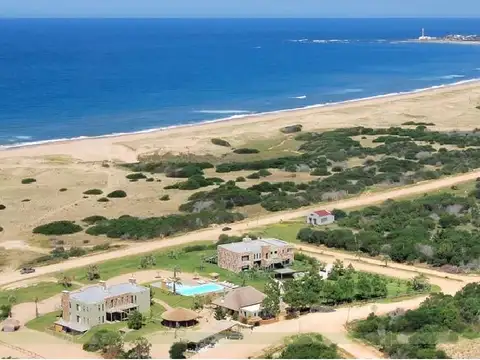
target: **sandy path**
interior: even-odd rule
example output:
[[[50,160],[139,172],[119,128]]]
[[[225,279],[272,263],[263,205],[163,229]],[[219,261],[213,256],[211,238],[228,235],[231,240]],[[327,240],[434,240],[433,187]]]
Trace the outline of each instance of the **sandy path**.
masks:
[[[412,195],[416,195],[425,193],[476,179],[480,175],[480,171],[473,172],[427,182],[423,182],[418,184],[388,191],[371,194],[365,194],[355,198],[328,203],[327,205],[317,205],[302,209],[288,212],[279,212],[252,220],[248,220],[231,225],[232,232],[241,232],[258,227],[278,223],[284,220],[290,220],[305,216],[314,209],[321,207],[344,209],[365,206],[385,201],[386,200]],[[22,275],[17,272],[7,272],[0,275],[0,285],[3,285],[29,278],[63,271],[74,268],[81,267],[100,262],[112,259],[144,253],[151,252],[163,248],[171,246],[179,245],[194,241],[215,240],[222,233],[220,227],[216,227],[198,231],[179,236],[146,243],[136,244],[124,249],[114,251],[80,258],[73,259],[60,263],[37,268],[35,273]]]

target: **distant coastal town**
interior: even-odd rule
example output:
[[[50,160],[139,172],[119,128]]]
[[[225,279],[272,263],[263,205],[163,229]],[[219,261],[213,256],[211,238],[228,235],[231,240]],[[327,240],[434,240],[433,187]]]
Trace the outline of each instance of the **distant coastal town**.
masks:
[[[475,43],[480,44],[480,35],[465,35],[453,34],[447,35],[443,37],[437,37],[427,36],[425,33],[425,29],[422,29],[422,33],[420,37],[416,41],[422,42],[426,42],[449,43],[464,43],[468,44],[471,43]]]

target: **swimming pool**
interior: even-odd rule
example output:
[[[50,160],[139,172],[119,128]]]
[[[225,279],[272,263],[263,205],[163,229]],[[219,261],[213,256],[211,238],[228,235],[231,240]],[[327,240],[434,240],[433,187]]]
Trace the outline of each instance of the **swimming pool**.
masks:
[[[209,293],[218,292],[224,290],[224,287],[218,284],[214,283],[207,283],[205,284],[192,286],[181,284],[176,284],[176,292],[181,295],[185,296],[189,296],[202,295]],[[172,289],[171,283],[168,288]]]

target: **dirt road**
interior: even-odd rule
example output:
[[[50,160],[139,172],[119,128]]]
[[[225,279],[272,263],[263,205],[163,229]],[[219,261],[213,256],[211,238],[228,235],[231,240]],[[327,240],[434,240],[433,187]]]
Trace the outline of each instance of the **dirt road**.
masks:
[[[25,279],[67,270],[122,257],[151,252],[163,248],[195,241],[214,240],[222,233],[220,227],[216,227],[198,231],[179,236],[146,243],[135,244],[123,249],[105,253],[73,259],[60,263],[37,268],[36,273],[23,275],[18,272],[7,272],[0,274],[0,286]],[[366,206],[392,199],[421,194],[473,180],[480,176],[480,171],[468,173],[414,185],[371,194],[364,194],[358,197],[329,203],[322,207],[344,209]],[[258,227],[278,223],[285,220],[291,220],[308,215],[313,209],[317,209],[323,205],[314,206],[294,211],[276,213],[253,220],[251,219],[231,225],[232,232],[243,232]]]
[[[297,319],[280,322],[255,328],[251,333],[246,332],[243,340],[222,340],[215,347],[197,354],[193,358],[201,359],[212,358],[245,358],[262,356],[264,349],[281,342],[285,337],[303,333],[315,332],[320,334],[342,349],[356,358],[363,358],[370,359],[383,357],[376,349],[350,338],[345,327],[347,322],[366,318],[372,312],[379,314],[384,314],[399,308],[407,310],[417,308],[427,297],[421,296],[411,299],[389,303],[370,303],[358,306],[340,308],[331,313],[308,314]],[[412,266],[393,263],[386,268],[382,262],[372,259],[354,259],[352,254],[333,251],[323,251],[315,247],[301,246],[302,251],[323,261],[332,262],[336,259],[342,260],[347,267],[350,263],[358,270],[404,279],[410,279],[419,273],[425,274],[431,283],[439,286],[444,293],[454,294],[468,283],[480,281],[480,276],[449,275],[430,269],[419,268]]]

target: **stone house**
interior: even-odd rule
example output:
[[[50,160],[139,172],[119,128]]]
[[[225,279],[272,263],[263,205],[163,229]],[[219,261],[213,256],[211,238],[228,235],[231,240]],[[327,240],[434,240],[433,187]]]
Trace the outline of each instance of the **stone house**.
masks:
[[[218,266],[236,273],[253,268],[280,268],[292,264],[294,260],[294,249],[292,245],[284,241],[271,238],[253,240],[247,237],[240,242],[220,245],[217,248]]]
[[[330,211],[324,210],[318,210],[320,211],[315,211],[311,213],[308,215],[306,220],[307,224],[314,225],[314,226],[323,225],[327,225],[332,223],[335,221],[335,217]]]
[[[110,322],[126,320],[129,313],[136,310],[142,313],[144,313],[150,310],[150,289],[143,286],[137,285],[135,279],[130,279],[128,283],[120,284],[109,286],[103,281],[98,285],[92,286],[75,292],[63,291],[61,303],[62,311],[62,318],[55,322],[55,330],[60,331],[82,333],[87,331],[94,326]]]

